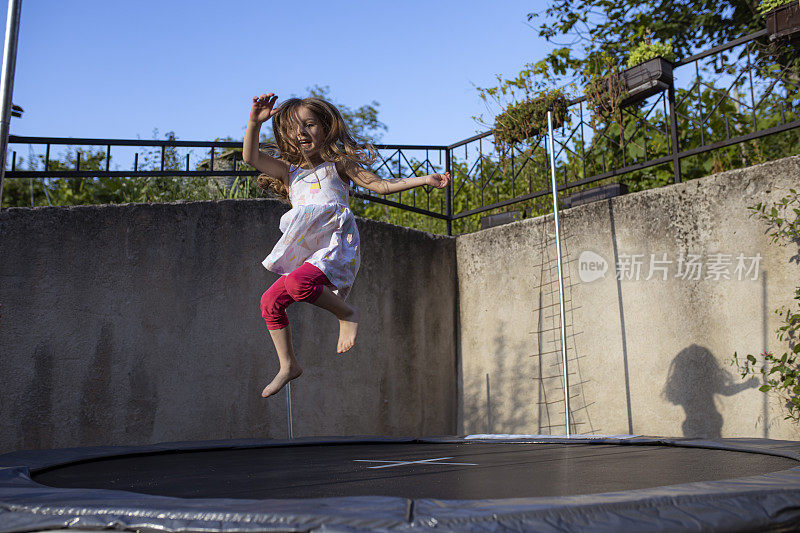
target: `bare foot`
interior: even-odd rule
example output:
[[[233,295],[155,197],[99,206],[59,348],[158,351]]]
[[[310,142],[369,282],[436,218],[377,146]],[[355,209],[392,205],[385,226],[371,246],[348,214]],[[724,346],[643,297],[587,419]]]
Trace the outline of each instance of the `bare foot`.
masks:
[[[280,370],[270,384],[266,386],[262,392],[261,396],[265,398],[275,394],[281,390],[288,382],[300,376],[304,370],[298,365]]]
[[[357,333],[358,325],[360,318],[360,309],[352,304],[353,312],[345,318],[339,320],[340,328],[340,332],[337,349],[337,353],[342,353],[348,351],[354,345]]]

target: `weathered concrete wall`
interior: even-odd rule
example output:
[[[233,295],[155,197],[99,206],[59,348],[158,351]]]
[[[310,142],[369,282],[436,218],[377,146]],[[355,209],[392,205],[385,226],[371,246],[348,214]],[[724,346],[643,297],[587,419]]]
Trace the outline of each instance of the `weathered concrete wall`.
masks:
[[[286,207],[273,200],[240,200],[219,202],[2,210],[0,225],[0,452],[13,449],[246,437],[286,437],[284,395],[263,401],[259,393],[278,368],[274,349],[258,308],[261,294],[277,277],[259,264],[279,237],[278,222]],[[773,309],[789,304],[800,279],[798,250],[772,245],[761,222],[748,216],[747,205],[776,201],[800,183],[800,156],[755,167],[570,209],[562,213],[567,328],[574,431],[583,433],[800,438],[795,427],[786,422],[775,397],[769,404],[754,382],[743,383],[728,361],[735,350],[742,354],[783,349],[773,333],[780,322]],[[552,215],[449,239],[359,218],[363,252],[361,269],[349,299],[363,312],[356,346],[344,355],[336,355],[338,324],[333,316],[310,304],[289,307],[295,349],[306,373],[292,386],[295,435],[356,434],[413,435],[491,432],[563,434],[563,391],[561,387],[558,295]],[[702,268],[700,280],[676,277],[680,254],[698,254]],[[736,256],[761,256],[756,279],[736,279]],[[708,278],[708,266],[714,253],[730,254],[729,279]],[[615,265],[638,253],[642,258],[640,276],[616,280]],[[658,270],[648,279],[651,257],[665,262],[667,279]],[[609,266],[601,278],[589,282],[590,264]]]
[[[759,354],[765,348],[781,354],[787,347],[774,336],[780,320],[773,310],[790,304],[800,280],[798,248],[772,245],[764,223],[750,215],[746,207],[761,202],[775,202],[800,185],[800,156],[565,210],[561,215],[567,343],[573,431],[579,433],[668,435],[672,436],[800,438],[797,427],[785,421],[777,397],[769,399],[757,390],[760,380],[744,382],[729,361],[734,352]],[[459,431],[465,433],[564,433],[564,398],[560,364],[561,354],[557,267],[552,214],[457,237],[461,338],[459,385],[461,393]],[[678,275],[680,254],[699,254],[700,274]],[[639,275],[624,269],[618,281],[614,267],[628,262],[638,253],[642,262]],[[740,276],[735,269],[741,253],[747,268],[759,253],[758,272]],[[713,261],[728,259],[727,279],[714,273]],[[591,281],[591,264],[608,265],[605,274]],[[651,272],[651,257],[662,264]]]
[[[246,437],[286,437],[285,395],[263,400],[259,394],[277,370],[277,356],[259,309],[260,296],[277,277],[260,264],[279,237],[278,222],[287,207],[272,199],[154,205],[140,204],[65,208],[3,209],[0,220],[0,453],[16,449]],[[326,311],[306,303],[293,304],[288,310],[296,354],[306,373],[293,386],[294,434],[300,436],[339,434],[419,435],[456,433],[455,240],[359,218],[358,223],[363,245],[362,265],[348,301],[362,308],[357,344],[345,354],[337,355],[338,321]]]

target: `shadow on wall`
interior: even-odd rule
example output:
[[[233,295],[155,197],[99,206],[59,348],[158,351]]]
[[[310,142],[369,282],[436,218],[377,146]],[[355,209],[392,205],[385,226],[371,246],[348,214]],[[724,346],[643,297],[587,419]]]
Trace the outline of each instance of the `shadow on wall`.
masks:
[[[720,438],[723,424],[723,416],[718,412],[715,402],[715,394],[731,396],[749,388],[759,387],[759,380],[754,377],[743,383],[735,383],[735,377],[720,367],[717,360],[709,350],[701,346],[693,344],[679,352],[672,362],[662,394],[665,399],[673,404],[683,407],[686,417],[682,425],[683,437]]]
[[[488,352],[474,368],[468,369],[467,379],[463,386],[463,423],[465,432],[541,434],[562,435],[566,433],[560,306],[558,286],[558,269],[554,235],[545,226],[536,226],[536,235],[529,236],[534,242],[534,260],[529,264],[526,274],[531,276],[538,296],[524,305],[533,304],[534,308],[525,312],[535,317],[535,323],[523,321],[528,331],[523,330],[519,321],[507,323],[497,311],[487,311],[480,322],[487,340],[491,337],[491,345],[486,348]],[[593,403],[586,398],[585,389],[591,379],[582,377],[581,360],[588,356],[578,354],[575,338],[583,331],[576,331],[572,313],[576,310],[573,288],[580,283],[570,278],[571,264],[578,259],[570,253],[571,236],[562,234],[562,262],[564,281],[566,347],[570,382],[570,433],[596,434],[589,412]]]
[[[476,373],[465,391],[464,408],[464,428],[467,433],[538,434],[565,435],[564,412],[563,375],[561,364],[560,339],[554,339],[551,343],[534,345],[530,342],[522,341],[510,342],[507,332],[510,327],[504,320],[498,320],[491,347],[480,374]],[[587,403],[583,393],[583,387],[589,380],[582,379],[573,341],[568,353],[570,368],[571,395],[570,424],[572,433],[595,433],[588,411],[591,404]],[[541,337],[541,321],[540,326],[534,333]]]
[[[484,372],[472,383],[465,402],[464,423],[468,433],[529,433],[530,413],[531,406],[524,401],[531,386],[529,371],[520,363],[526,361],[528,354],[524,345],[520,343],[509,345],[506,321],[498,320],[492,342],[492,347],[485,361]]]

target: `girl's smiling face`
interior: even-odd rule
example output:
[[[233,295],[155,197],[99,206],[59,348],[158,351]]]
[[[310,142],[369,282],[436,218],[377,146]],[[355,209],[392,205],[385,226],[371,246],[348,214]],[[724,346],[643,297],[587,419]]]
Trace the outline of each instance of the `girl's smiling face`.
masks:
[[[297,111],[296,119],[299,123],[295,124],[296,137],[295,141],[307,158],[318,153],[322,146],[326,136],[322,126],[319,120],[311,110],[304,106],[300,106]]]

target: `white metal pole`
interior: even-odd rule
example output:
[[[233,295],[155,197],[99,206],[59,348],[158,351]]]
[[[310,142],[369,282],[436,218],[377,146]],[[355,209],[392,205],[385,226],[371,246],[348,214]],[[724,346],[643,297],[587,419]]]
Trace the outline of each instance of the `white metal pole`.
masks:
[[[553,136],[552,115],[552,110],[548,110],[547,116],[548,122],[548,132],[552,193],[555,225],[558,279],[560,306],[560,327],[564,384],[565,406],[565,418],[566,436],[570,438],[570,418],[569,385],[566,342],[565,315],[561,249],[560,242],[560,235],[557,185],[555,167],[555,157]]]
[[[286,384],[286,394],[287,416],[287,426],[289,439],[293,439],[292,416],[291,388],[291,381]]]
[[[11,113],[14,76],[21,6],[22,0],[8,0],[8,6],[3,61],[2,79],[0,83],[0,128],[0,209],[2,206],[2,197],[6,160]]]

